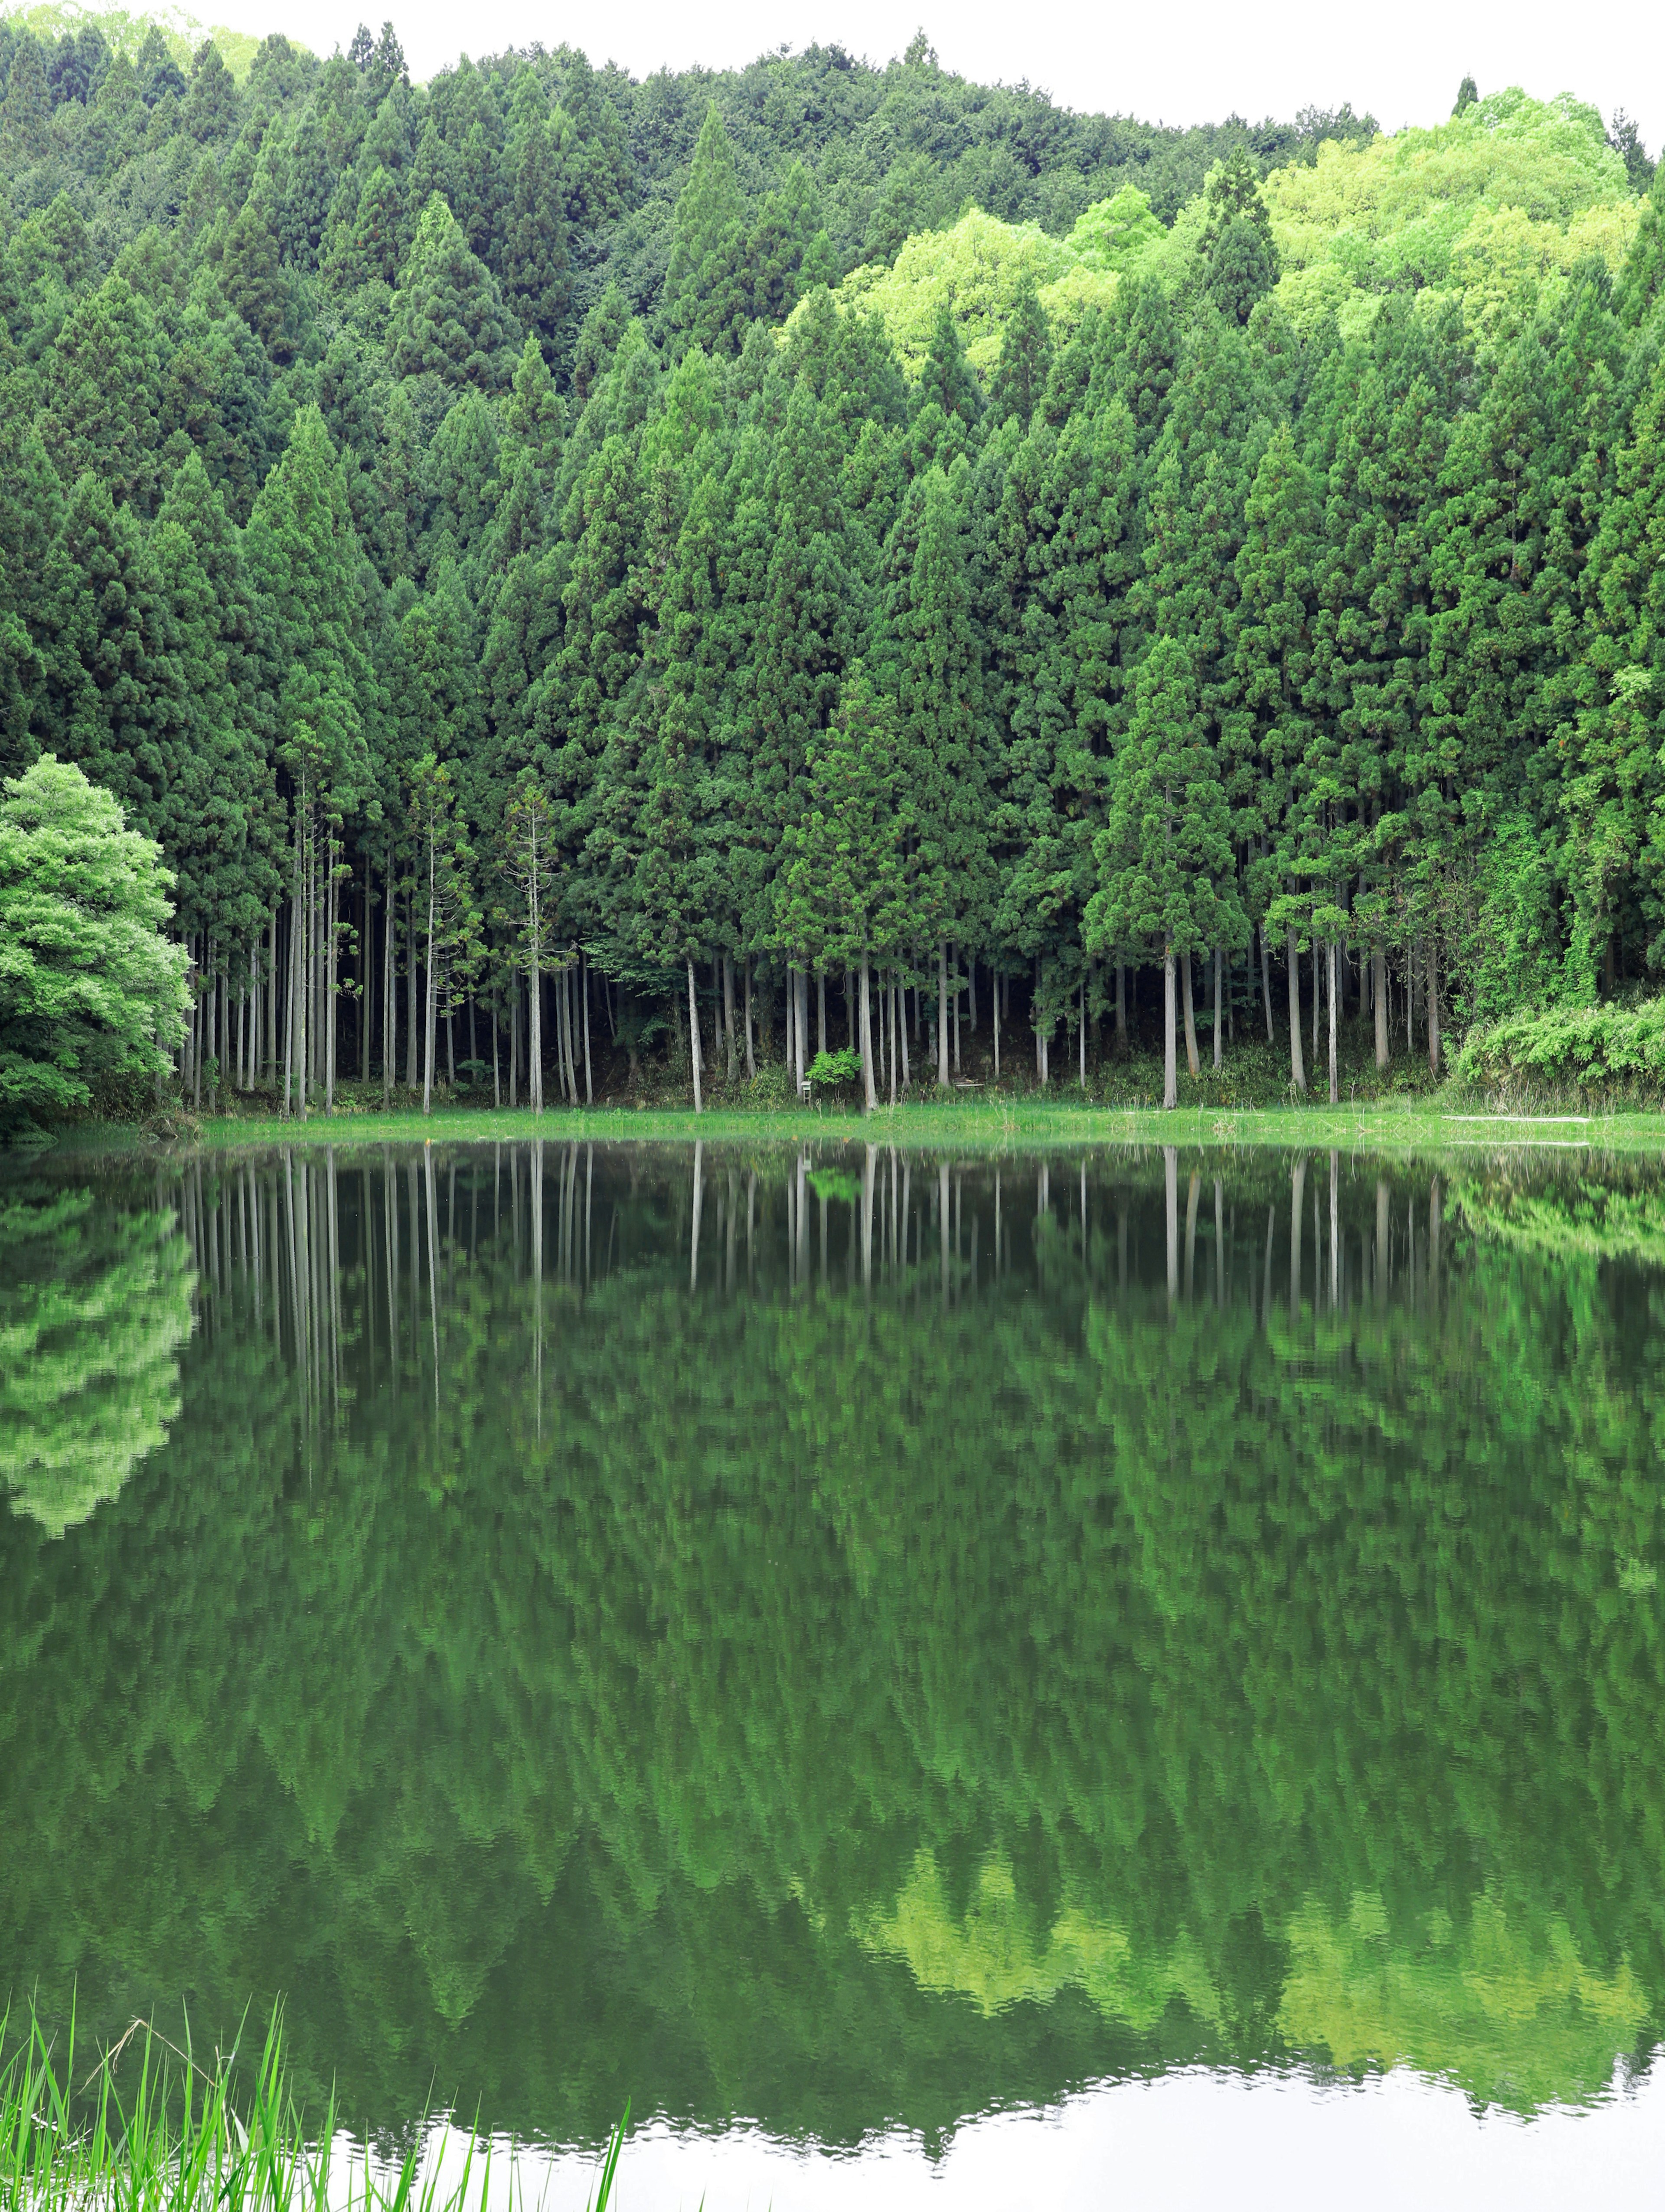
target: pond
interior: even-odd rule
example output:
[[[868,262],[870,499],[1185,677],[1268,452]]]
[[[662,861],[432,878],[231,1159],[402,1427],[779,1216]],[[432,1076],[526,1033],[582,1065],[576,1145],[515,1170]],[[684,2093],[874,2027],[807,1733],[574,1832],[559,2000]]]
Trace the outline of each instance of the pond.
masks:
[[[1464,1152],[1429,1163],[1252,1151],[936,1157],[837,1142],[800,1151],[541,1146],[324,1148],[131,1169],[12,1170],[0,1198],[0,1991],[103,2039],[142,2014],[225,2042],[281,1996],[301,2086],[390,2148],[439,2106],[535,2147],[551,2209],[586,2201],[598,2148],[629,2099],[623,2203],[733,2205],[1620,2203],[1656,2186],[1665,2113],[1653,2052],[1665,2013],[1664,1183],[1656,1167],[1565,1151]]]

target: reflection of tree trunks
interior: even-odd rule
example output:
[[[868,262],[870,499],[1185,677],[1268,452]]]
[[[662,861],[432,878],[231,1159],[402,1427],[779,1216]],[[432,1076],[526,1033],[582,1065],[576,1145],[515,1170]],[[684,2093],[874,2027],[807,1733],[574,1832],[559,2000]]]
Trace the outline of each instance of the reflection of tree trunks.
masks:
[[[1168,1301],[1170,1310],[1177,1302],[1179,1282],[1177,1194],[1177,1148],[1164,1147],[1167,1285]]]
[[[1298,1322],[1301,1304],[1301,1294],[1303,1208],[1306,1169],[1305,1157],[1300,1157],[1294,1163],[1291,1183],[1291,1238],[1290,1267],[1290,1312],[1291,1322]]]
[[[1385,1179],[1378,1177],[1376,1188],[1375,1273],[1376,1302],[1379,1309],[1385,1309],[1389,1285],[1389,1187]]]
[[[690,1279],[690,1292],[697,1291],[699,1256],[703,1194],[703,1142],[696,1141],[694,1148]]]
[[[1217,1176],[1214,1181],[1216,1304],[1223,1309],[1225,1303],[1224,1279],[1224,1243],[1222,1180]]]
[[[1330,1241],[1330,1301],[1333,1310],[1340,1306],[1340,1268],[1339,1214],[1339,1152],[1332,1148],[1329,1157]]]
[[[1431,1182],[1429,1199],[1429,1237],[1427,1273],[1430,1310],[1437,1314],[1438,1310],[1440,1289],[1439,1278],[1441,1230],[1442,1226],[1442,1193],[1440,1178],[1436,1175]]]
[[[950,1231],[950,1186],[948,1164],[945,1162],[939,1164],[939,1285],[942,1303],[945,1307],[949,1299],[950,1275],[949,1249]]]
[[[532,1257],[534,1289],[534,1384],[536,1433],[541,1440],[542,1318],[543,1257],[544,1144],[540,1137],[532,1143],[529,1198]]]
[[[1272,1304],[1275,1209],[1268,1205],[1261,1315],[1261,1328],[1267,1328]]]
[[[423,1156],[426,1176],[426,1198],[431,1336],[434,1364],[434,1393],[436,1419],[438,1415],[440,1377],[440,1353],[437,1322],[437,1211],[431,1144],[424,1146]],[[539,1362],[541,1374],[541,1312],[540,1309]]]
[[[1186,1216],[1185,1249],[1185,1296],[1188,1304],[1193,1301],[1194,1284],[1194,1249],[1200,1182],[1200,1172],[1194,1169],[1188,1180]]]

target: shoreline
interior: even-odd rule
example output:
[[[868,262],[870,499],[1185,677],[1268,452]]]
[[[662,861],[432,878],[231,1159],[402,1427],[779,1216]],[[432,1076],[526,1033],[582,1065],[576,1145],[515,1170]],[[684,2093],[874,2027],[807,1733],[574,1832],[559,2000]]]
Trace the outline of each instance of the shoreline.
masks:
[[[64,1127],[46,1144],[12,1152],[15,1165],[52,1158],[173,1160],[301,1146],[354,1150],[398,1145],[474,1146],[535,1141],[634,1145],[750,1144],[992,1152],[1164,1146],[1452,1153],[1498,1149],[1665,1153],[1665,1112],[1507,1115],[1444,1106],[1436,1098],[1335,1106],[1133,1108],[1029,1097],[1002,1099],[912,1100],[864,1115],[856,1108],[736,1109],[557,1107],[543,1111],[447,1106],[425,1117],[419,1111],[312,1113],[304,1121],[272,1114],[209,1116],[179,1137],[159,1137],[145,1123],[90,1122]]]

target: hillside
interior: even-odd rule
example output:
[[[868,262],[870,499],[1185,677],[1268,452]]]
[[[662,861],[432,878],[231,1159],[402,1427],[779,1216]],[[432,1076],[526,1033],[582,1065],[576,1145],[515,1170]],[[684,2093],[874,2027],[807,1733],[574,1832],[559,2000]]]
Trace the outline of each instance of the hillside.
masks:
[[[1093,1055],[1137,1036],[1166,989],[1204,1053],[1264,1024],[1303,1088],[1337,1020],[1374,1017],[1378,1062],[1507,1009],[1623,994],[1652,974],[1665,939],[1659,511],[1661,191],[1635,133],[1573,100],[1463,89],[1447,124],[1388,138],[1351,113],[1178,130],[1068,112],[1027,88],[977,87],[942,70],[922,38],[883,69],[829,47],[637,82],[569,48],[483,58],[412,85],[391,27],[322,61],[275,35],[248,53],[131,19],[34,12],[0,23],[0,768],[14,775],[44,747],[82,762],[165,847],[201,994],[184,1076],[448,1078],[495,1017],[520,1082],[538,965],[542,1052],[575,1091],[583,1023],[687,1067],[693,1006],[708,1081],[752,1060],[755,1024],[801,1062],[861,1029],[854,981],[866,956],[878,1073],[944,1072],[994,975],[1042,1081],[1085,1021]]]

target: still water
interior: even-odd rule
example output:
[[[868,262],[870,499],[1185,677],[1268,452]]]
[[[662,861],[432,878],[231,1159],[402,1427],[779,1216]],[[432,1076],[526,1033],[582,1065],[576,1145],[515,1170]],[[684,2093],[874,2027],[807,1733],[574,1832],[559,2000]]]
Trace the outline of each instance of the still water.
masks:
[[[531,2145],[551,2210],[586,2199],[598,2146],[629,2098],[623,2205],[763,2206],[1654,2203],[1665,2169],[1665,1631],[1660,1431],[1665,1422],[1665,1177],[1567,1151],[1467,1154],[1435,1168],[1350,1155],[1142,1151],[945,1158],[847,1144],[792,1152],[542,1146],[317,1149],[210,1165],[12,1170],[0,1193],[0,1984],[105,2038],[143,2013],[224,2039],[281,1994],[301,2087],[392,2149],[436,2103]]]

